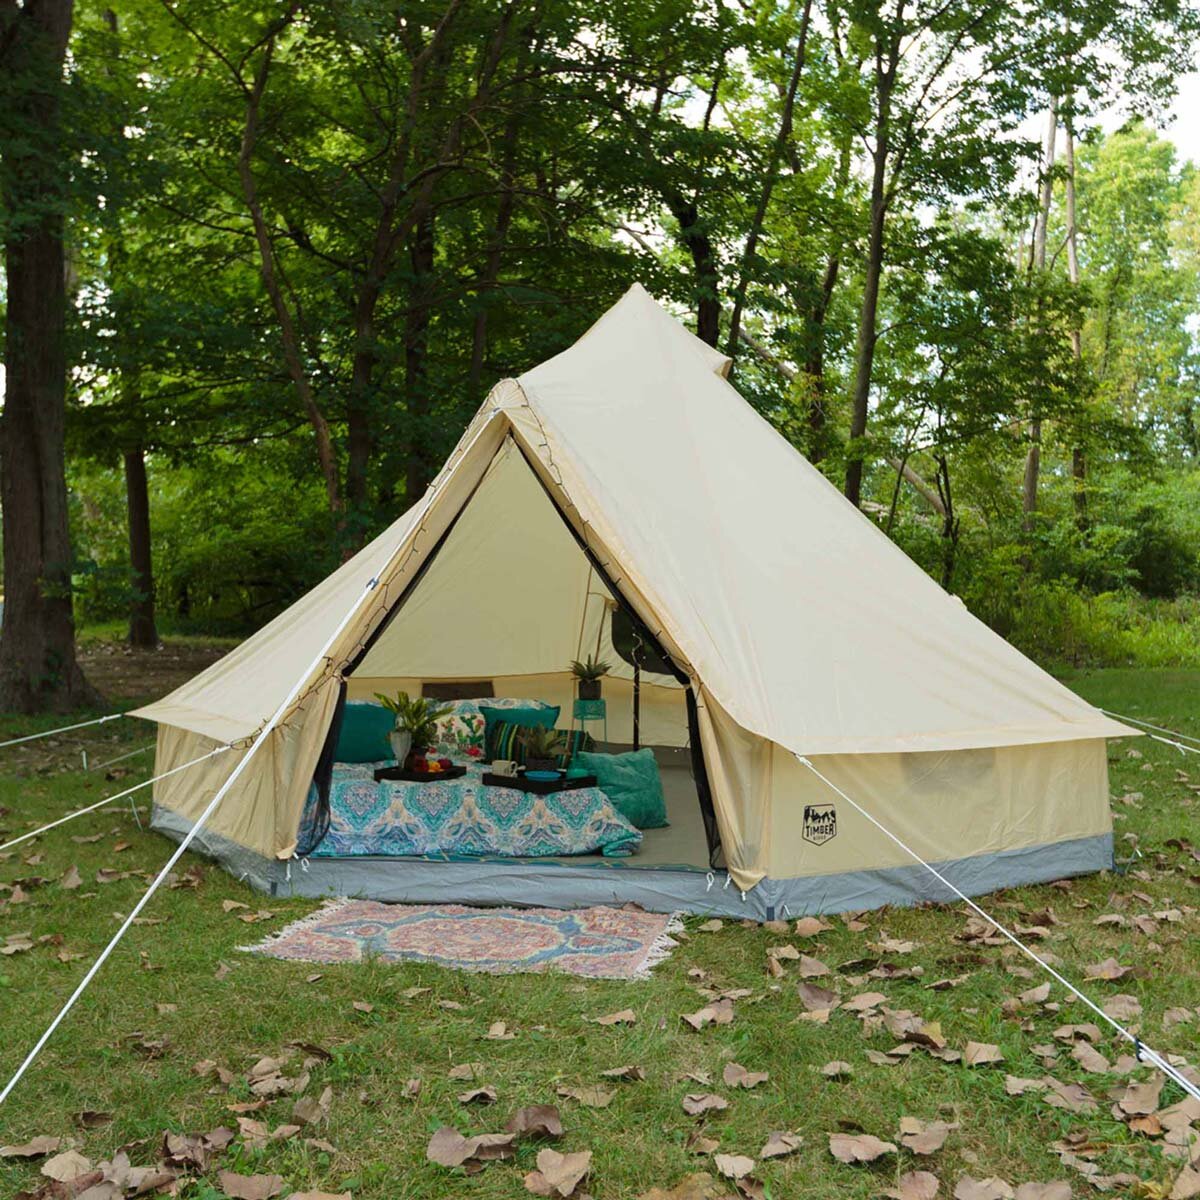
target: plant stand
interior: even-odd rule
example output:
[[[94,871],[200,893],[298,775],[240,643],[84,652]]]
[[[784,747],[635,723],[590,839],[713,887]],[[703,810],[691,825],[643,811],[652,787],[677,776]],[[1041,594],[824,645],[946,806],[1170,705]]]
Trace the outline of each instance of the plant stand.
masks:
[[[575,727],[577,722],[582,730],[589,721],[603,722],[603,743],[607,749],[608,742],[607,717],[607,703],[604,698],[596,699],[582,699],[576,698],[573,703],[572,711],[571,732]]]

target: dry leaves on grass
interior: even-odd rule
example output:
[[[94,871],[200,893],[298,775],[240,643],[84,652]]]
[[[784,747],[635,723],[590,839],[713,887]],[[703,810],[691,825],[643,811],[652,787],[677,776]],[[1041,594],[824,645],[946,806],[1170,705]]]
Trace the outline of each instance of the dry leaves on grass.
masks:
[[[681,1020],[695,1030],[699,1031],[709,1024],[727,1025],[732,1023],[734,1015],[732,1002],[727,997],[705,1006],[692,1014],[681,1014]]]
[[[23,1144],[0,1146],[0,1158],[12,1158],[29,1159],[46,1156],[59,1150],[62,1144],[62,1137],[38,1136]]]
[[[631,1009],[625,1009],[620,1011],[601,1016],[594,1019],[594,1023],[601,1026],[632,1025],[636,1023],[637,1017],[635,1012]]]
[[[766,1142],[758,1154],[760,1158],[767,1159],[787,1156],[797,1151],[803,1143],[802,1135],[788,1131],[774,1131],[769,1134]]]
[[[721,1175],[726,1178],[737,1181],[749,1176],[756,1166],[755,1159],[744,1155],[718,1154],[714,1158],[714,1164]]]
[[[853,1074],[853,1068],[851,1064],[842,1060],[834,1060],[825,1064],[821,1069],[821,1074],[828,1078],[835,1079],[850,1078]]]
[[[303,1097],[296,1101],[292,1110],[292,1119],[301,1126],[320,1123],[328,1118],[330,1111],[333,1093],[333,1088],[327,1085],[319,1098]]]
[[[997,1045],[969,1041],[963,1052],[963,1060],[967,1066],[980,1066],[1003,1062],[1004,1058]]]
[[[877,1160],[884,1155],[897,1153],[897,1147],[892,1143],[883,1141],[869,1134],[858,1134],[838,1133],[829,1135],[829,1149],[831,1154],[841,1162],[849,1164],[869,1163]]]
[[[559,1110],[554,1105],[533,1105],[520,1108],[510,1117],[505,1130],[520,1137],[543,1137],[556,1139],[562,1136],[563,1132]]]
[[[953,1194],[954,1200],[1013,1200],[1016,1191],[1004,1180],[995,1176],[977,1180],[970,1176],[963,1176],[956,1185]]]
[[[518,1135],[512,1132],[475,1135],[467,1138],[450,1126],[442,1126],[434,1133],[427,1147],[426,1156],[429,1161],[448,1167],[466,1167],[470,1170],[479,1170],[485,1162],[512,1157],[514,1153],[512,1145]]]
[[[488,1085],[458,1094],[457,1099],[459,1103],[464,1105],[477,1104],[484,1105],[494,1103],[497,1099],[497,1092],[494,1086]]]
[[[222,1189],[230,1200],[269,1200],[283,1191],[284,1179],[278,1175],[243,1175],[228,1171],[221,1171],[218,1176],[218,1181]]]
[[[592,1151],[584,1151],[564,1154],[549,1148],[540,1151],[537,1157],[537,1169],[527,1174],[524,1180],[526,1189],[536,1195],[546,1197],[556,1196],[565,1198],[574,1195],[577,1188],[590,1171]]]
[[[769,1080],[769,1072],[751,1072],[736,1062],[731,1062],[726,1064],[723,1071],[723,1081],[727,1086],[749,1090]]]
[[[601,1077],[628,1082],[644,1081],[646,1077],[645,1071],[642,1067],[635,1065],[624,1065],[606,1070],[600,1072]]]
[[[900,1122],[900,1142],[909,1150],[919,1155],[929,1155],[941,1149],[950,1132],[958,1128],[957,1123],[949,1123],[938,1120],[926,1122],[914,1117],[904,1116]]]
[[[1111,956],[1098,963],[1087,965],[1085,972],[1085,979],[1090,980],[1114,981],[1124,977],[1134,971],[1133,967],[1120,964],[1116,958]]]
[[[883,1195],[894,1200],[934,1200],[938,1193],[939,1185],[937,1178],[932,1173],[925,1171],[912,1171],[901,1175],[898,1179],[896,1187],[886,1190]]]
[[[598,1085],[583,1085],[576,1087],[563,1085],[556,1089],[556,1094],[562,1097],[575,1100],[586,1107],[601,1108],[607,1107],[617,1095],[616,1089],[607,1089]]]
[[[685,1095],[681,1103],[686,1114],[693,1116],[699,1116],[712,1111],[720,1111],[729,1108],[728,1101],[722,1096],[712,1093],[690,1093]]]

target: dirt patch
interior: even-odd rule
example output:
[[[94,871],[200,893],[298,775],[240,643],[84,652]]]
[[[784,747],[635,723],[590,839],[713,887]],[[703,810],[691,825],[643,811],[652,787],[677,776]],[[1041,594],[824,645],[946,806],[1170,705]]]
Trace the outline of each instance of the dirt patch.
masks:
[[[167,694],[228,653],[233,645],[207,641],[166,640],[157,650],[134,650],[118,642],[98,642],[80,648],[79,660],[88,678],[113,708],[122,707],[131,700],[147,702]]]

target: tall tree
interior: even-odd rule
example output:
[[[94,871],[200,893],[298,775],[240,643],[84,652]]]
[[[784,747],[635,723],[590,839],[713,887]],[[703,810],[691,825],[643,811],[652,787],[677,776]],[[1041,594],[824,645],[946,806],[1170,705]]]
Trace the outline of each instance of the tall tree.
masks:
[[[65,337],[67,306],[64,219],[68,168],[61,119],[63,69],[73,14],[72,0],[1,0],[0,7],[0,189],[7,286],[5,341],[6,395],[0,426],[0,500],[3,510],[5,612],[0,637],[0,708],[25,711],[66,710],[99,700],[77,664],[72,599],[72,561],[64,461],[64,431],[68,365]]]

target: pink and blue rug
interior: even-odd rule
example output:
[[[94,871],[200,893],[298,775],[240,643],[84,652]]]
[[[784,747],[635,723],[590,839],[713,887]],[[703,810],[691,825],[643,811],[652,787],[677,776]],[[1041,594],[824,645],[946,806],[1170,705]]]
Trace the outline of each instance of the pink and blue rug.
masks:
[[[591,978],[632,979],[648,977],[651,967],[666,957],[677,943],[670,935],[681,928],[677,917],[636,910],[601,906],[572,910],[537,908],[475,908],[456,905],[410,906],[341,898],[290,925],[261,944],[243,948],[282,959],[321,963],[357,962],[372,957],[388,961],[424,962],[461,970],[496,973],[560,971]]]

